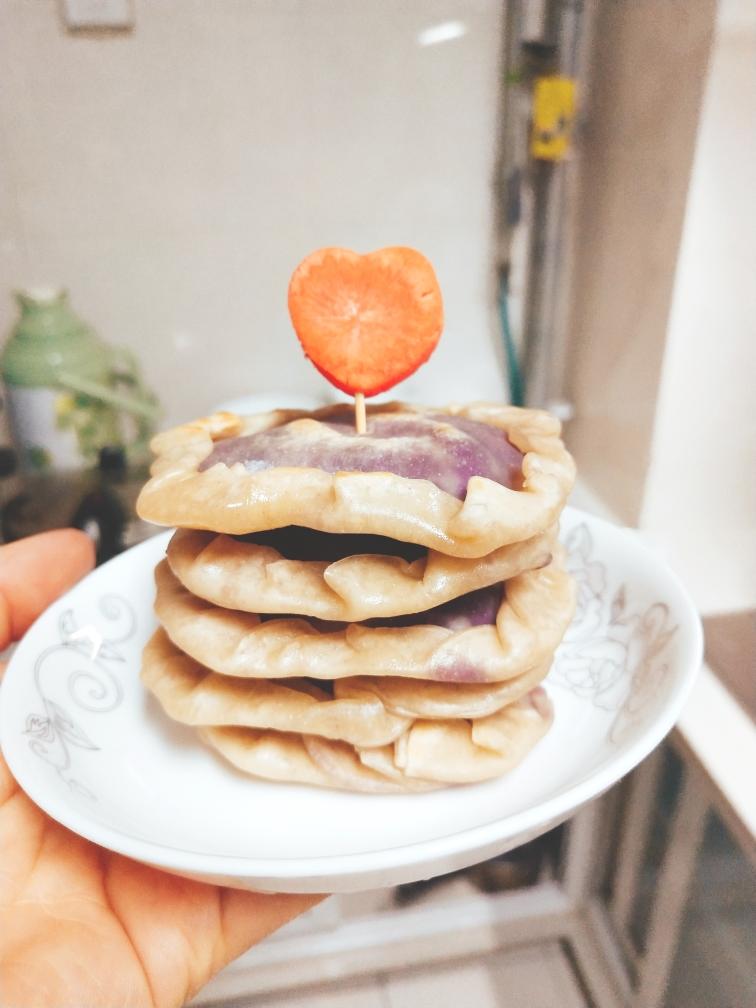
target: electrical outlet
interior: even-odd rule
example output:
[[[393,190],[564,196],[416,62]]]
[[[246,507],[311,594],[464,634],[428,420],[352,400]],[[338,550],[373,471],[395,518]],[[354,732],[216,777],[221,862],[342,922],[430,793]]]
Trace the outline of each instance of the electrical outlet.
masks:
[[[133,0],[62,0],[62,6],[63,16],[66,26],[71,29],[101,28],[118,29],[131,29],[134,25],[134,20]]]

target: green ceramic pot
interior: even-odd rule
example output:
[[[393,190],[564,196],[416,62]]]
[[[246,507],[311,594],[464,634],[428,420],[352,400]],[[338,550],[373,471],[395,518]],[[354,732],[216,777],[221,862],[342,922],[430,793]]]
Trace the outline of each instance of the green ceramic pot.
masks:
[[[126,350],[106,345],[71,309],[66,291],[53,289],[32,289],[15,293],[20,313],[0,358],[0,370],[6,386],[11,428],[24,466],[31,469],[69,469],[95,465],[102,447],[121,445],[132,459],[144,457],[158,411],[157,398],[143,385],[135,358]]]

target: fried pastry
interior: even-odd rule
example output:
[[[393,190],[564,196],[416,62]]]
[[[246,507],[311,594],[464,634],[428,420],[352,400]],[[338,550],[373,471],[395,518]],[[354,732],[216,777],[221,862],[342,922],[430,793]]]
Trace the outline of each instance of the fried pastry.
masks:
[[[173,720],[190,725],[226,725],[319,735],[363,746],[380,746],[392,742],[407,729],[413,718],[391,713],[381,698],[358,682],[344,681],[338,695],[329,693],[322,685],[307,679],[240,679],[212,672],[175,648],[163,630],[158,630],[144,649],[141,675],[143,683]]]
[[[351,622],[423,612],[468,593],[509,580],[519,574],[548,564],[557,534],[554,528],[524,541],[504,546],[481,559],[463,559],[377,536],[328,534],[300,527],[289,527],[242,538],[209,532],[179,529],[170,541],[166,558],[176,578],[193,594],[220,607],[261,614],[282,613],[310,616],[328,621]]]
[[[237,768],[255,777],[285,783],[306,784],[374,793],[393,793],[427,791],[439,787],[438,783],[407,778],[395,778],[372,769],[360,761],[357,750],[343,742],[327,740],[314,757],[306,744],[313,736],[236,727],[204,727],[199,729],[200,738]]]
[[[514,768],[546,733],[553,717],[552,707],[545,692],[539,687],[521,700],[484,719],[474,720],[417,721],[390,746],[362,748],[312,735],[289,734],[245,728],[207,727],[200,729],[201,737],[237,767],[255,776],[282,781],[309,783],[376,793],[419,791],[450,784],[470,783],[495,777]]]
[[[374,534],[460,557],[483,557],[508,544],[531,538],[554,526],[574,481],[574,463],[561,441],[559,421],[545,412],[491,404],[447,407],[444,411],[391,403],[370,411],[366,435],[354,434],[349,408],[335,405],[307,414],[296,411],[279,411],[246,418],[222,412],[155,437],[153,475],[140,494],[136,509],[143,519],[165,525],[239,535],[298,525],[326,532]]]
[[[189,725],[227,725],[317,735],[365,747],[383,746],[398,739],[417,718],[441,719],[484,718],[521,698],[544,679],[550,663],[542,664],[503,684],[440,684],[393,678],[353,677],[326,683],[303,679],[241,679],[214,673],[177,649],[162,629],[157,630],[143,652],[141,680],[173,720]]]
[[[153,442],[157,457],[137,505],[142,518],[178,528],[156,573],[155,610],[160,627],[144,650],[142,680],[171,719],[196,727],[202,739],[228,761],[254,777],[377,793],[411,792],[489,779],[515,767],[550,727],[552,707],[541,685],[573,613],[576,593],[557,540],[558,519],[574,479],[574,465],[561,440],[558,420],[541,411],[486,404],[431,409],[395,403],[370,409],[364,434],[354,432],[350,407],[334,406],[308,413],[281,410],[246,418],[222,412],[161,434]]]
[[[172,573],[165,560],[156,569],[156,615],[174,645],[217,673],[240,677],[274,678],[289,677],[335,680],[349,676],[396,676],[445,682],[482,683],[508,680],[543,662],[556,649],[572,617],[574,606],[574,584],[562,566],[560,550],[547,566],[510,579],[504,588],[495,585],[448,602],[429,612],[368,623],[329,624],[301,617],[267,616],[219,608],[191,594]]]
[[[386,709],[394,714],[412,718],[434,719],[481,718],[493,713],[525,696],[547,676],[554,656],[550,654],[543,663],[502,682],[482,683],[450,683],[395,677],[358,677],[335,681],[334,694],[338,697],[343,683],[353,689],[358,686],[363,692],[371,694],[380,700]]]

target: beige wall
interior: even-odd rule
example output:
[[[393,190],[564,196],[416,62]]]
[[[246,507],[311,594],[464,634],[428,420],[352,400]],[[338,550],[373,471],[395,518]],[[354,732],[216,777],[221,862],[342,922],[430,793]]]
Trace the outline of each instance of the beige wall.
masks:
[[[756,203],[753,192],[756,175],[756,6],[728,2],[722,6],[704,103],[676,281],[652,449],[652,461],[641,524],[685,580],[702,610],[709,611],[756,607],[756,281]]]
[[[576,270],[570,326],[571,342],[567,391],[577,413],[567,432],[583,478],[623,520],[635,524],[641,510],[674,274],[715,9],[715,0],[635,0],[631,3],[605,0],[599,4],[596,48],[588,106],[578,224]]]
[[[493,168],[501,5],[497,0],[152,0],[136,0],[136,28],[130,33],[95,37],[67,34],[60,23],[57,0],[0,0],[0,277],[0,331],[6,331],[15,313],[8,294],[13,285],[66,284],[78,309],[108,340],[129,344],[138,352],[166,407],[166,422],[187,418],[223,398],[278,388],[328,395],[327,385],[300,356],[285,309],[288,277],[301,257],[322,244],[341,244],[365,251],[389,244],[414,244],[432,257],[440,277],[447,307],[447,331],[433,360],[399,391],[416,399],[502,397],[504,386],[490,304],[491,175]],[[420,30],[448,19],[462,20],[466,33],[453,41],[427,47],[417,45]]]

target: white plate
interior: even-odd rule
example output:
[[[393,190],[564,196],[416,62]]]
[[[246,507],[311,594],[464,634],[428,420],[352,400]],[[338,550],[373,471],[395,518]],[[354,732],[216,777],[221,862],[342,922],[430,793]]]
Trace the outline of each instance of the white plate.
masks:
[[[20,784],[40,807],[72,830],[108,848],[186,876],[267,891],[349,891],[402,883],[450,871],[506,851],[544,832],[614,783],[645,757],[672,728],[701,663],[702,640],[698,616],[680,583],[635,534],[568,508],[562,523],[571,569],[579,584],[578,612],[547,681],[557,712],[552,730],[520,766],[504,779],[417,795],[372,796],[255,781],[232,768],[198,742],[192,729],[170,722],[139,684],[140,651],[154,628],[152,570],[164,552],[170,533],[162,534],[126,552],[94,572],[41,616],[15,651],[0,693],[0,735],[6,759]]]

